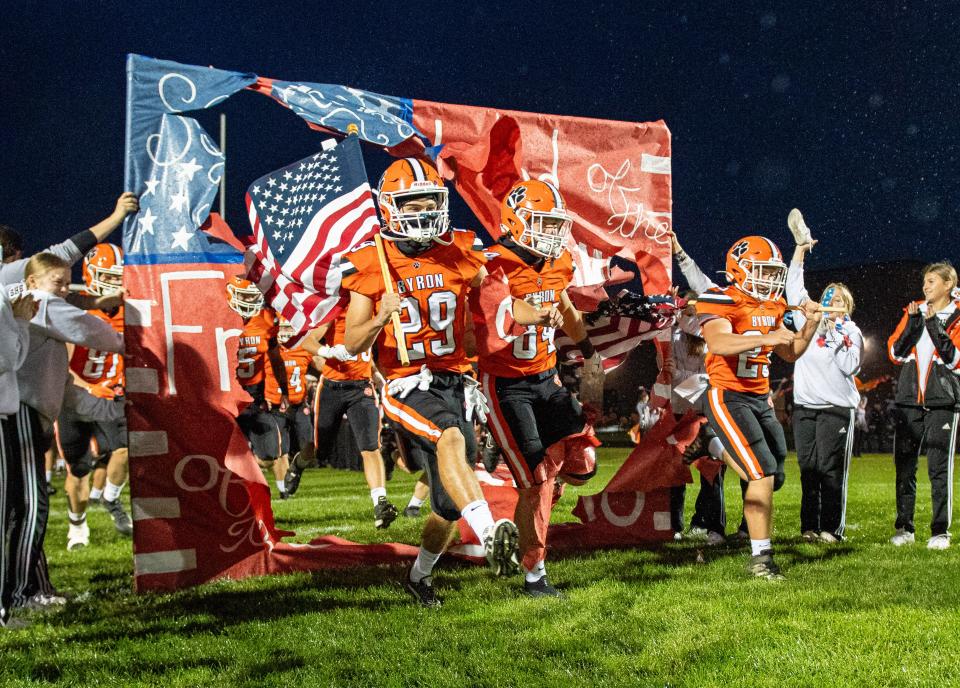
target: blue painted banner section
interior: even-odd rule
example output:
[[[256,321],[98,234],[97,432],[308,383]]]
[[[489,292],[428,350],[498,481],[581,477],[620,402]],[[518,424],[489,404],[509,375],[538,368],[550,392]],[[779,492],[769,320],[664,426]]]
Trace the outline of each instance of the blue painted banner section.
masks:
[[[272,95],[304,119],[314,124],[345,134],[350,133],[349,129],[352,124],[358,129],[358,136],[367,142],[383,146],[394,146],[415,135],[425,138],[413,125],[413,102],[409,99],[384,95],[340,85],[298,82],[274,81]]]
[[[144,254],[124,257],[125,264],[134,265],[149,265],[191,263],[201,264],[205,263],[218,264],[241,264],[244,258],[242,254],[230,248],[228,252],[215,253],[207,252],[164,254]]]

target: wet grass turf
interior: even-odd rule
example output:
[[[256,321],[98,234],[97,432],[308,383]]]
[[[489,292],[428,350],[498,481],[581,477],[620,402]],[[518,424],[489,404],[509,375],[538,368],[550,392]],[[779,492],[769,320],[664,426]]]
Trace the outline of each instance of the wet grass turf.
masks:
[[[780,584],[748,579],[743,571],[747,550],[733,546],[711,548],[689,541],[645,551],[605,551],[547,562],[551,578],[566,594],[566,600],[529,600],[520,593],[520,579],[494,579],[483,569],[441,560],[435,579],[445,605],[439,612],[415,608],[399,586],[401,568],[371,568],[220,582],[172,594],[133,595],[130,544],[115,534],[105,511],[91,512],[91,547],[79,552],[65,552],[66,525],[63,492],[54,497],[47,547],[54,584],[76,597],[61,611],[31,615],[31,628],[0,633],[0,685],[283,686],[711,686],[945,686],[960,683],[960,547],[934,553],[924,548],[930,508],[924,465],[919,471],[918,545],[897,549],[887,544],[893,517],[893,466],[889,455],[873,455],[854,460],[849,483],[848,542],[834,546],[801,543],[798,530],[799,482],[793,456],[788,462],[788,482],[776,496],[775,543],[787,580]],[[371,505],[361,474],[324,469],[308,472],[295,499],[275,504],[279,526],[297,530],[300,542],[329,532],[360,542],[389,541],[417,542],[421,520],[399,519],[387,532],[373,529]],[[584,493],[599,491],[625,457],[627,450],[601,450],[602,471]],[[740,490],[732,479],[725,489],[730,530],[739,522]],[[400,473],[389,485],[391,497],[402,510],[414,480]],[[568,520],[578,490],[569,490],[556,510],[557,520]],[[687,491],[687,515],[692,514],[695,486]]]

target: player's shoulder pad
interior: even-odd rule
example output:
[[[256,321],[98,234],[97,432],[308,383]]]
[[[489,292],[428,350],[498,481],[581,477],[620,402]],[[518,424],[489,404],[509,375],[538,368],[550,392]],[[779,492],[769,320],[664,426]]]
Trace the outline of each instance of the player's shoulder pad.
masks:
[[[453,243],[462,248],[479,251],[483,251],[484,247],[482,242],[477,236],[475,232],[471,230],[451,227],[450,232]]]
[[[719,287],[714,287],[702,292],[697,298],[698,302],[720,305],[734,305],[736,302],[732,295],[727,292],[727,290]]]

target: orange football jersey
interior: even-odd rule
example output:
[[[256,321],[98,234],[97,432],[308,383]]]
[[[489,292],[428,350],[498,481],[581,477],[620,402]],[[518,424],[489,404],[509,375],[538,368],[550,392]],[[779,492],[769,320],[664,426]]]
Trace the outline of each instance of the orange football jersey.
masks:
[[[511,250],[501,244],[496,244],[486,249],[488,272],[500,267],[508,279],[511,295],[539,307],[559,306],[561,295],[572,279],[574,270],[571,255],[566,251],[556,260],[543,262],[539,270],[527,264]],[[556,366],[556,348],[554,344],[554,328],[531,325],[509,345],[493,354],[482,358],[479,364],[482,372],[498,377],[521,377],[546,371]]]
[[[323,377],[330,380],[369,380],[372,374],[371,354],[369,350],[353,356],[350,360],[342,361],[332,358],[325,359],[325,363],[321,372]],[[345,311],[334,322],[327,337],[327,341],[330,346],[335,346],[343,343],[345,330]]]
[[[306,375],[312,360],[312,355],[299,346],[293,349],[281,349],[281,356],[283,360],[286,372],[288,388],[287,400],[292,404],[299,404],[304,400],[306,392]],[[265,362],[265,377],[264,396],[271,404],[279,404],[281,396],[280,389],[268,358],[264,356]]]
[[[758,301],[740,291],[736,286],[709,289],[698,297],[696,308],[702,324],[719,317],[731,322],[733,334],[746,335],[763,335],[780,327],[786,310],[786,303],[782,298],[775,301]],[[770,354],[774,347],[760,346],[737,355],[721,356],[707,352],[706,367],[711,386],[730,391],[758,394],[766,394],[770,391],[769,378]]]
[[[258,384],[263,380],[270,340],[276,338],[279,328],[275,312],[270,309],[264,308],[261,312],[247,320],[239,338],[238,361],[236,376],[241,385],[246,386]]]
[[[383,241],[391,276],[401,299],[400,317],[410,363],[407,367],[401,364],[393,326],[389,323],[381,331],[376,341],[378,367],[387,379],[394,379],[417,373],[423,364],[435,371],[464,372],[471,368],[463,345],[469,286],[485,262],[481,244],[472,232],[454,229],[448,234],[452,241],[448,246],[436,243],[426,251],[415,256],[407,256],[391,241]],[[345,269],[342,280],[343,287],[371,298],[377,307],[385,289],[374,242],[366,242],[345,256],[353,267]]]
[[[92,395],[102,398],[111,399],[115,397],[115,386],[121,388],[125,385],[124,364],[123,357],[118,353],[107,352],[76,346],[70,361],[70,367],[88,386]],[[106,322],[116,331],[122,334],[124,330],[124,311],[122,305],[112,314],[97,310],[88,311]]]

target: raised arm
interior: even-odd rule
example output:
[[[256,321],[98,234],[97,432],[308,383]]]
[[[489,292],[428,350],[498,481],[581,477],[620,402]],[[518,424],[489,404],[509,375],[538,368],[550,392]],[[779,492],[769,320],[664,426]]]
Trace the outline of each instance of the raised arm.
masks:
[[[357,292],[350,292],[350,301],[347,309],[344,339],[344,346],[351,355],[356,355],[371,348],[383,327],[390,321],[392,314],[400,311],[400,298],[398,294],[392,293],[385,293],[381,296],[379,312],[374,313],[374,301],[366,296]]]

